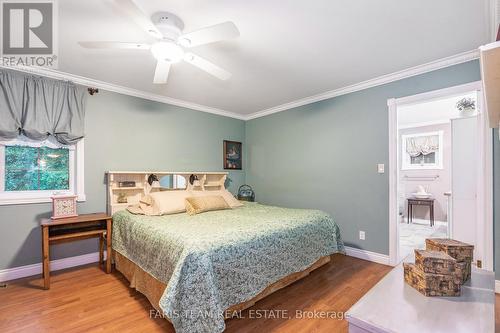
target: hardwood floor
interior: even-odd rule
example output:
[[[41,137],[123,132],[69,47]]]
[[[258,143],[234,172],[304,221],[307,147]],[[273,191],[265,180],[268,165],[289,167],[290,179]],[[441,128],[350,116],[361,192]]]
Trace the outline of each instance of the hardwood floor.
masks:
[[[119,273],[105,274],[95,265],[91,265],[53,273],[50,290],[44,291],[42,278],[20,280],[9,283],[7,288],[0,290],[0,332],[173,332],[173,327],[166,320],[150,318],[150,313],[153,309],[146,298],[128,287],[128,281]],[[249,309],[241,313],[241,318],[236,318],[226,321],[226,332],[347,332],[347,321],[340,319],[296,319],[297,310],[301,314],[314,315],[322,311],[330,316],[341,315],[389,271],[389,267],[350,257],[335,255],[332,262],[313,272],[307,277],[265,298]],[[500,315],[497,310],[496,318],[500,320]],[[273,318],[280,315],[288,318]],[[499,295],[496,302],[500,302]]]

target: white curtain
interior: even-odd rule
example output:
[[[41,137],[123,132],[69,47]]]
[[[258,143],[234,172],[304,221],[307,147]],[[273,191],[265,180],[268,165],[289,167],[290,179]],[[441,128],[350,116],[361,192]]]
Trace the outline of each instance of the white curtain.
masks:
[[[432,135],[430,136],[414,137],[406,139],[406,151],[411,157],[415,157],[421,155],[427,155],[431,153],[439,151],[439,135]]]

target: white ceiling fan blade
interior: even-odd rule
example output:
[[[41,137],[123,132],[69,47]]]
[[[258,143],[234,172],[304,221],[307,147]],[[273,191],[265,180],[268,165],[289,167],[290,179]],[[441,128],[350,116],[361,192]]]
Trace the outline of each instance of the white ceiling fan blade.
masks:
[[[208,61],[192,53],[186,53],[184,60],[189,63],[197,67],[202,70],[203,70],[217,78],[222,80],[226,80],[230,78],[232,74],[227,71]]]
[[[132,49],[145,50],[149,50],[151,46],[150,44],[140,43],[121,42],[107,41],[81,41],[77,43],[84,48],[95,49]]]
[[[200,45],[238,37],[240,34],[238,29],[233,22],[228,21],[223,23],[218,24],[197,30],[180,36],[179,39],[179,43],[186,47],[192,47]]]
[[[155,71],[154,78],[153,82],[156,84],[163,84],[167,82],[168,77],[171,64],[169,61],[165,60],[158,60],[157,65]]]
[[[161,32],[157,28],[152,22],[151,20],[133,0],[114,0],[114,2],[118,7],[132,18],[135,22],[138,25],[147,32],[156,38],[161,38],[162,36]]]

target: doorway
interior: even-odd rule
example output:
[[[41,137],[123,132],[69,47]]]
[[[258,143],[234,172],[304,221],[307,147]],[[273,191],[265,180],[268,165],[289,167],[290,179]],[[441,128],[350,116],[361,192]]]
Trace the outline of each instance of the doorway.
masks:
[[[475,245],[474,258],[476,264],[491,270],[493,265],[492,214],[491,146],[492,132],[487,126],[486,117],[481,108],[482,97],[481,84],[477,82],[413,96],[389,100],[390,160],[389,165],[390,193],[390,262],[394,265],[400,262],[417,248],[425,248],[425,238],[453,238]],[[473,102],[476,110],[459,111],[456,106],[459,101]]]

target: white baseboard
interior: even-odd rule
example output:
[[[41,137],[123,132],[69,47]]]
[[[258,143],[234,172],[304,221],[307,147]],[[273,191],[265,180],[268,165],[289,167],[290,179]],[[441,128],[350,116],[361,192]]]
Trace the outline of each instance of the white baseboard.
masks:
[[[345,249],[347,255],[350,256],[365,260],[370,261],[377,263],[386,265],[390,265],[390,263],[389,256],[387,255],[382,254],[365,250],[355,248],[346,246]]]
[[[98,251],[93,253],[50,261],[50,270],[54,271],[97,262],[99,261],[99,255]],[[42,273],[42,263],[37,263],[8,269],[0,270],[0,282],[8,281],[26,277],[37,275]],[[366,260],[385,265],[389,265],[389,256],[365,250],[358,249],[350,247],[345,247],[346,253],[347,255],[361,259]],[[500,290],[500,281],[496,281],[496,291]]]
[[[54,260],[50,261],[50,270],[55,271],[59,270],[92,263],[98,262],[99,258],[99,252],[94,252],[94,253]],[[26,277],[37,275],[42,273],[42,263],[38,263],[29,265],[0,270],[0,282],[8,281]],[[105,259],[106,257],[106,250],[105,253]]]
[[[495,280],[495,293],[499,293],[500,295],[500,280]]]

